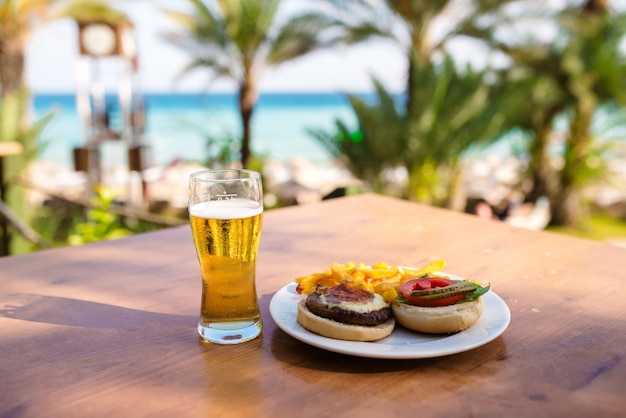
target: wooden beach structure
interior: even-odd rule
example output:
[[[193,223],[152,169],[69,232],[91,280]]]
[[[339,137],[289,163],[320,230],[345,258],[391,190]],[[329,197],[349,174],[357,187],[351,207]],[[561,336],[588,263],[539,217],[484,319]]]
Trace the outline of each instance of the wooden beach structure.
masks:
[[[79,49],[80,54],[77,60],[76,71],[77,86],[76,99],[77,110],[83,122],[86,143],[73,149],[74,169],[86,173],[91,189],[103,183],[103,156],[102,149],[105,144],[115,142],[125,148],[127,158],[128,178],[126,202],[131,205],[143,203],[147,198],[147,185],[142,173],[148,164],[148,147],[145,141],[145,110],[139,86],[137,49],[133,34],[133,25],[128,19],[76,18],[78,27]],[[141,185],[140,193],[136,190],[137,186],[133,180],[138,178]]]

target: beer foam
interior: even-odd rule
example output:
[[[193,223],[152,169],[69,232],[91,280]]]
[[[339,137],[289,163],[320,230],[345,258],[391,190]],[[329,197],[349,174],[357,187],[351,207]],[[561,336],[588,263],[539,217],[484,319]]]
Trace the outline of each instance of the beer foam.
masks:
[[[240,198],[235,198],[224,200],[217,200],[202,202],[193,205],[188,209],[191,216],[208,219],[236,219],[252,217],[257,215],[263,212],[263,206],[258,202],[252,200]]]

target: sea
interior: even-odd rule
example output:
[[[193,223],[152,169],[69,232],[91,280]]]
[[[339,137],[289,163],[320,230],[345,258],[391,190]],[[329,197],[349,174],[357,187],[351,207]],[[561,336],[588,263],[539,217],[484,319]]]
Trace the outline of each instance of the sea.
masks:
[[[211,141],[222,143],[229,138],[238,140],[241,136],[241,129],[237,95],[233,93],[144,93],[142,97],[145,108],[145,132],[142,141],[146,146],[149,165],[168,165],[180,160],[203,163],[216,151],[208,146]],[[334,158],[308,130],[314,129],[334,133],[336,121],[341,121],[349,127],[357,128],[357,121],[346,95],[341,93],[266,93],[260,94],[252,120],[252,135],[251,148],[256,155],[285,162],[291,159],[301,157],[318,164],[330,164]],[[38,139],[40,152],[38,160],[69,168],[73,167],[73,149],[87,144],[87,130],[77,108],[75,94],[34,94],[33,99],[33,113],[37,120],[52,112],[53,116]],[[612,107],[598,113],[594,119],[594,130],[599,137],[626,144],[626,112]],[[504,135],[502,139],[486,149],[478,150],[478,154],[494,154],[501,157],[518,153],[519,149],[524,148],[525,136],[516,131]],[[107,165],[121,164],[127,162],[127,148],[121,141],[105,141],[100,147],[102,164]],[[115,107],[116,99],[111,95],[106,102],[112,103],[112,125],[115,130],[115,121],[120,119]],[[374,92],[357,94],[370,103],[377,99]],[[557,130],[564,130],[568,122],[564,120],[557,125]],[[397,95],[396,99],[401,101],[403,96]]]
[[[240,138],[241,132],[237,95],[229,93],[147,93],[142,95],[145,108],[145,132],[143,139],[151,163],[157,165],[168,165],[178,160],[204,162],[211,152],[208,147],[209,141],[223,141],[229,138]],[[341,120],[349,126],[356,126],[356,118],[345,95],[338,93],[261,93],[253,115],[251,148],[255,154],[283,161],[299,156],[320,164],[329,163],[332,159],[331,155],[308,130],[316,128],[333,133],[336,120]],[[78,111],[75,94],[34,94],[33,99],[33,112],[36,120],[52,113],[53,117],[39,137],[40,153],[37,159],[69,167],[73,166],[73,149],[87,144],[87,130]],[[120,145],[120,141],[104,141],[101,146],[102,159],[110,164],[120,163],[126,156],[126,147]],[[108,97],[107,103],[113,103],[111,115],[115,116],[116,98]],[[111,117],[111,123],[115,126],[115,117]]]

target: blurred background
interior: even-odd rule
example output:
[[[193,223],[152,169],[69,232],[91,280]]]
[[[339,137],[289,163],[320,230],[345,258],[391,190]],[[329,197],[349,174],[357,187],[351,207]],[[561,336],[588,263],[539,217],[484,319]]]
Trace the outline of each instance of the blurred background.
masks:
[[[78,245],[186,223],[187,176],[205,167],[247,167],[263,172],[266,210],[372,191],[535,230],[545,229],[623,245],[626,240],[626,54],[624,1],[452,0],[196,0],[126,1],[0,0],[0,255],[19,254],[57,246]]]

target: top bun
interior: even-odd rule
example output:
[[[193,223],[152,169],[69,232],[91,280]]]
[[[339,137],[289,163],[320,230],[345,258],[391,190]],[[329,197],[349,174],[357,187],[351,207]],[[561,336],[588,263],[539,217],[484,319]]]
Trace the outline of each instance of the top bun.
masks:
[[[476,300],[468,302],[463,302],[447,306],[433,307],[424,307],[401,303],[392,302],[392,310],[396,320],[403,326],[409,329],[420,332],[439,334],[447,334],[454,333],[465,330],[475,324],[483,313],[484,307],[484,302],[482,296]]]

